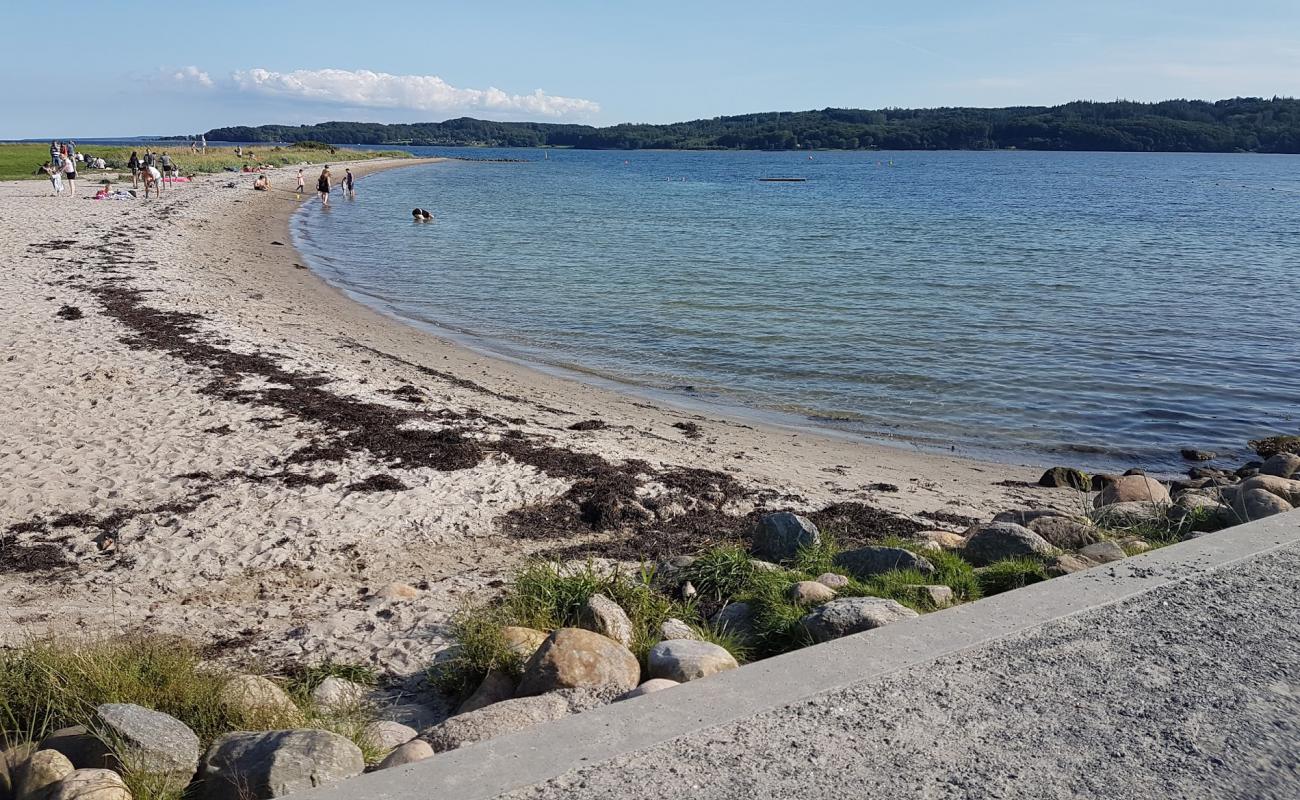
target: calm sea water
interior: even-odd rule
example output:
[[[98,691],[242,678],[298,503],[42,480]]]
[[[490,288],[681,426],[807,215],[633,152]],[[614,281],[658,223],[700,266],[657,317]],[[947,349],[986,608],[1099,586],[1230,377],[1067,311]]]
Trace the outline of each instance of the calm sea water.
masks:
[[[698,400],[736,405],[846,431],[1008,459],[1074,463],[1094,468],[1138,465],[1174,468],[1182,445],[1242,456],[1247,438],[1300,426],[1300,156],[1034,153],[762,153],[433,150],[453,156],[528,158],[528,163],[453,162],[385,172],[360,180],[358,196],[325,210],[308,203],[295,221],[295,238],[314,268],[336,284],[389,313],[454,331],[491,350]],[[432,209],[436,223],[413,224],[410,209]],[[762,177],[803,177],[800,183],[760,182]]]

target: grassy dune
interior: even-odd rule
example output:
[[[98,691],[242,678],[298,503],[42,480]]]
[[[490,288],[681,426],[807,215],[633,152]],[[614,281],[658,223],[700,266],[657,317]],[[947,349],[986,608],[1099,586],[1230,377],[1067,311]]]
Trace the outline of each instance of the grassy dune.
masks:
[[[245,165],[287,166],[306,163],[314,164],[388,157],[410,157],[409,153],[401,151],[362,151],[334,148],[293,145],[285,147],[269,146],[254,146],[242,156],[236,156],[233,148],[209,147],[206,154],[192,153],[187,145],[152,149],[157,153],[168,153],[184,174],[220,172],[228,168],[238,169]],[[49,143],[0,144],[0,180],[44,178],[37,170],[49,157]],[[131,150],[136,150],[143,156],[144,148],[140,146],[108,146],[86,145],[77,149],[88,157],[104,158],[109,167],[104,170],[83,169],[81,177],[96,180],[100,177],[113,177],[126,171]]]

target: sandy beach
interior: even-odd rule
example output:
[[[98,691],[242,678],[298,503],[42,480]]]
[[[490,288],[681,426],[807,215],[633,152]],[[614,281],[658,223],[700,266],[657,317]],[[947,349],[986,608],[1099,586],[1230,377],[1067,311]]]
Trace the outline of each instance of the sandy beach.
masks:
[[[0,356],[0,644],[49,633],[105,635],[140,629],[186,636],[210,646],[215,657],[275,664],[328,659],[372,664],[395,676],[418,675],[447,644],[447,620],[465,601],[487,597],[515,567],[531,557],[651,559],[705,545],[739,527],[754,509],[820,510],[849,502],[880,509],[879,525],[904,517],[925,528],[955,530],[1009,508],[1078,506],[1075,492],[1032,487],[1043,467],[994,464],[790,430],[669,407],[484,356],[369,310],[306,270],[288,237],[295,169],[272,171],[273,193],[253,192],[251,175],[217,174],[171,188],[160,199],[92,202],[86,180],[76,201],[52,196],[44,180],[0,183],[0,254],[6,286],[0,300],[3,352]],[[354,164],[360,194],[368,172],[419,161]],[[839,506],[839,513],[872,514],[861,506]]]

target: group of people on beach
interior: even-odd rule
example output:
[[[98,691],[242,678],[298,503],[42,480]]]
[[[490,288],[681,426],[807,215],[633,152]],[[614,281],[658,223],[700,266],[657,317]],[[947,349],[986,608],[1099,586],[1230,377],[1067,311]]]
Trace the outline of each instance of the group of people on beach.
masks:
[[[146,148],[144,158],[140,156],[137,151],[132,151],[128,163],[132,178],[132,188],[137,188],[142,180],[146,199],[152,189],[156,197],[160,197],[163,185],[168,176],[174,178],[179,176],[179,167],[175,164],[167,153],[157,154]]]
[[[77,163],[85,157],[78,153],[74,142],[60,142],[56,140],[51,142],[50,159],[41,166],[41,171],[50,178],[55,196],[59,196],[63,194],[65,180],[68,185],[70,197],[76,197]]]
[[[317,192],[323,206],[328,206],[330,194],[334,184],[329,165],[325,165],[318,178],[317,185]],[[355,179],[348,167],[339,184],[345,197],[355,197]],[[300,195],[304,192],[305,186],[303,171],[300,169],[298,173],[297,193]]]

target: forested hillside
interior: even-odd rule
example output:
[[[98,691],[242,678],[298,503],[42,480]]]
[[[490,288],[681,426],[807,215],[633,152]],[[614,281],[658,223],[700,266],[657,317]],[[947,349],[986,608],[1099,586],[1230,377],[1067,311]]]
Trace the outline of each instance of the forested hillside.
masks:
[[[393,124],[334,122],[303,126],[228,127],[207,131],[209,141],[271,142],[320,141],[336,144],[475,145],[508,147],[557,146],[593,149],[933,149],[1020,149],[1045,150],[1300,153],[1300,99],[1276,98],[1238,98],[1216,102],[1175,100],[1149,104],[1132,102],[1076,102],[1054,107],[900,109],[863,110],[847,109],[749,114],[662,125],[624,124],[600,128],[581,125],[522,122],[498,122],[461,118],[438,123]]]

